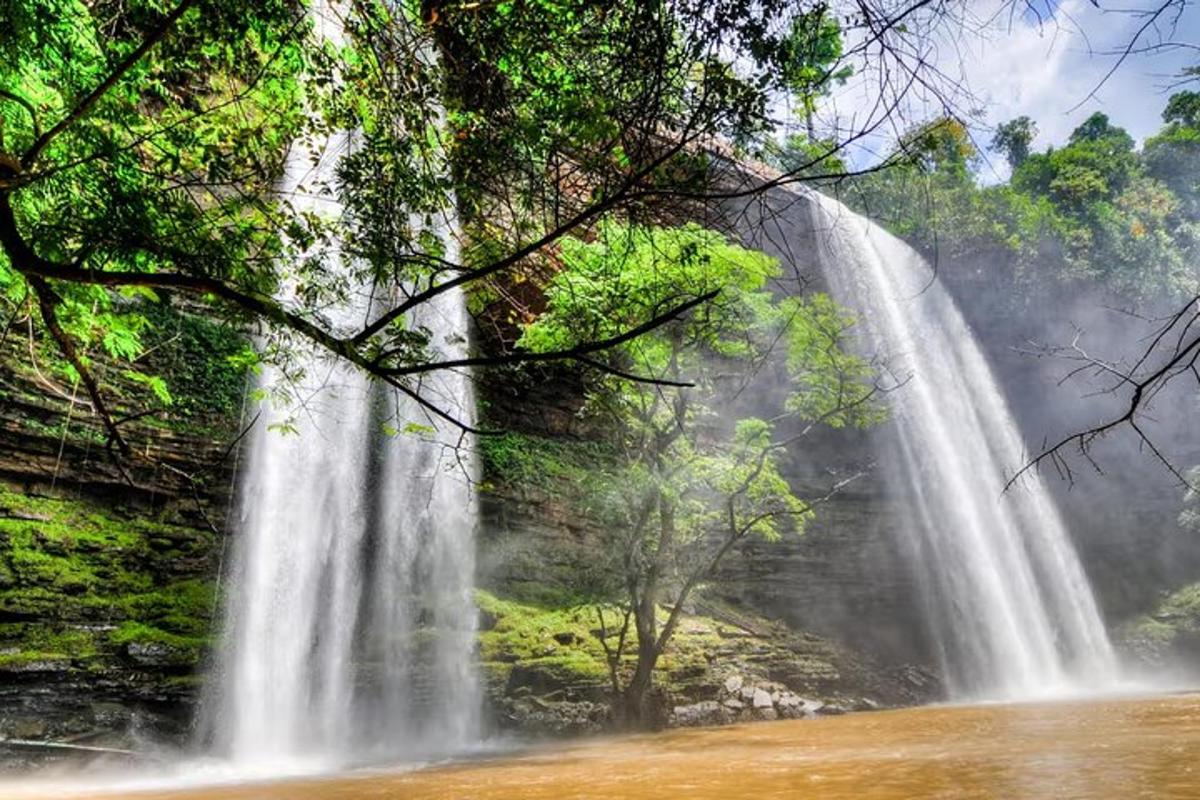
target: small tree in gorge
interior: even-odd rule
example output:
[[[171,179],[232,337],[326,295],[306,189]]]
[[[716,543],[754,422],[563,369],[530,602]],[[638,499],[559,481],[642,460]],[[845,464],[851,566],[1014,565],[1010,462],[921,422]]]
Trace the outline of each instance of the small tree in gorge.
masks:
[[[852,320],[825,295],[780,299],[766,288],[779,269],[775,259],[730,243],[717,233],[692,226],[669,230],[607,225],[594,243],[566,239],[562,251],[563,269],[549,285],[547,311],[525,330],[521,345],[536,352],[553,351],[603,337],[647,313],[677,305],[679,297],[706,297],[708,301],[671,323],[605,352],[593,375],[586,412],[594,416],[620,454],[620,467],[590,487],[612,539],[607,542],[624,619],[611,633],[600,609],[601,639],[608,654],[618,711],[625,725],[642,726],[654,723],[654,705],[650,700],[654,669],[671,639],[689,596],[714,574],[722,559],[740,542],[752,536],[772,540],[788,532],[800,533],[818,501],[799,498],[779,471],[784,450],[818,426],[865,426],[880,417],[869,364],[841,349]],[[765,418],[734,410],[747,387],[763,392],[780,373],[787,380],[776,404]],[[626,648],[637,648],[632,675],[622,674]],[[802,421],[787,435],[778,434],[787,419]],[[829,488],[831,494],[846,482],[844,478]]]

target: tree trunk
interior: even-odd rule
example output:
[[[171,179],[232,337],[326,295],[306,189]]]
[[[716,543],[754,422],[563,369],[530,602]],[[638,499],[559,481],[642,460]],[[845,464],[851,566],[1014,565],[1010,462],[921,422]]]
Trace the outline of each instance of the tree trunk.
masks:
[[[658,499],[660,536],[654,559],[649,568],[639,597],[631,597],[638,640],[638,655],[634,674],[624,692],[621,720],[626,727],[642,729],[657,727],[659,715],[656,706],[652,701],[653,672],[662,650],[658,638],[657,615],[662,570],[672,550],[675,533],[674,508],[666,496],[660,494]]]
[[[646,620],[640,607],[635,619],[638,636],[637,660],[634,674],[626,686],[622,700],[621,721],[624,726],[634,729],[643,729],[653,727],[657,715],[650,700],[653,683],[653,672],[660,654],[657,646],[656,625],[652,606],[650,618]]]

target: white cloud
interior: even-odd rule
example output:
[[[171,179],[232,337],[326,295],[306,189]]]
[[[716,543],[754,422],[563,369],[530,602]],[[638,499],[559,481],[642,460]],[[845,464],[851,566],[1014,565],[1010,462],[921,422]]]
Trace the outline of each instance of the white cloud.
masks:
[[[1140,140],[1158,130],[1170,83],[1183,67],[1200,61],[1200,52],[1186,49],[1133,54],[1105,81],[1105,75],[1119,59],[1115,52],[1127,44],[1146,19],[1114,10],[1113,3],[1103,3],[1109,10],[1097,8],[1088,0],[1061,0],[1054,17],[1041,23],[1001,11],[1005,0],[981,0],[970,7],[979,28],[944,35],[930,45],[929,56],[947,83],[961,82],[966,91],[954,97],[960,111],[976,111],[974,130],[981,146],[987,144],[992,126],[1023,114],[1036,120],[1040,132],[1035,147],[1064,143],[1073,129],[1094,111],[1102,111]],[[862,119],[872,106],[879,91],[864,79],[845,86],[828,105],[844,127],[850,118]],[[1190,8],[1179,19],[1163,17],[1142,39],[1142,45],[1167,40],[1200,44],[1200,12]],[[940,112],[940,104],[915,95],[905,114],[911,121]],[[1003,160],[992,157],[988,177],[1003,178]],[[1155,0],[1129,0],[1120,9],[1157,6]],[[885,144],[877,136],[866,149],[877,150]]]

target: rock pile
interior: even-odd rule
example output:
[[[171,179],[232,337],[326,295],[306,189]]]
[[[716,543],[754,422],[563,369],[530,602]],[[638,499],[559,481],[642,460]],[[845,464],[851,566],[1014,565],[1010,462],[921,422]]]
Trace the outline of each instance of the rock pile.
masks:
[[[819,715],[843,714],[847,709],[842,706],[799,696],[780,683],[768,681],[756,681],[752,684],[740,675],[734,674],[724,679],[719,698],[674,707],[670,723],[674,727],[693,727],[760,720],[813,718]],[[862,708],[870,708],[873,704],[863,700]]]

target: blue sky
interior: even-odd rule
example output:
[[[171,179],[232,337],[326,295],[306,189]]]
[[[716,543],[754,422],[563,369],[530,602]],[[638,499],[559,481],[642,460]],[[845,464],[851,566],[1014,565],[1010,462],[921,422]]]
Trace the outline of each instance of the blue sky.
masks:
[[[1117,124],[1127,129],[1139,142],[1161,126],[1161,111],[1182,67],[1200,63],[1200,50],[1177,48],[1131,55],[1105,82],[1104,77],[1119,59],[1117,54],[1147,20],[1120,10],[1156,8],[1159,0],[1099,0],[1100,9],[1089,0],[1035,0],[1043,19],[1029,13],[1012,15],[997,12],[1005,0],[972,0],[970,6],[977,30],[943,37],[928,50],[931,60],[947,79],[962,80],[970,93],[955,98],[963,111],[975,110],[973,128],[979,145],[986,145],[994,125],[1023,114],[1034,118],[1040,131],[1035,147],[1063,143],[1078,124],[1095,111],[1103,111]],[[1161,42],[1200,45],[1200,9],[1188,7],[1180,17],[1165,16],[1141,39],[1142,45]],[[874,87],[852,81],[830,100],[831,111],[842,121],[866,113]],[[911,120],[936,113],[936,105],[916,98],[907,113]],[[983,177],[991,181],[1005,178],[1003,159],[992,157]]]

